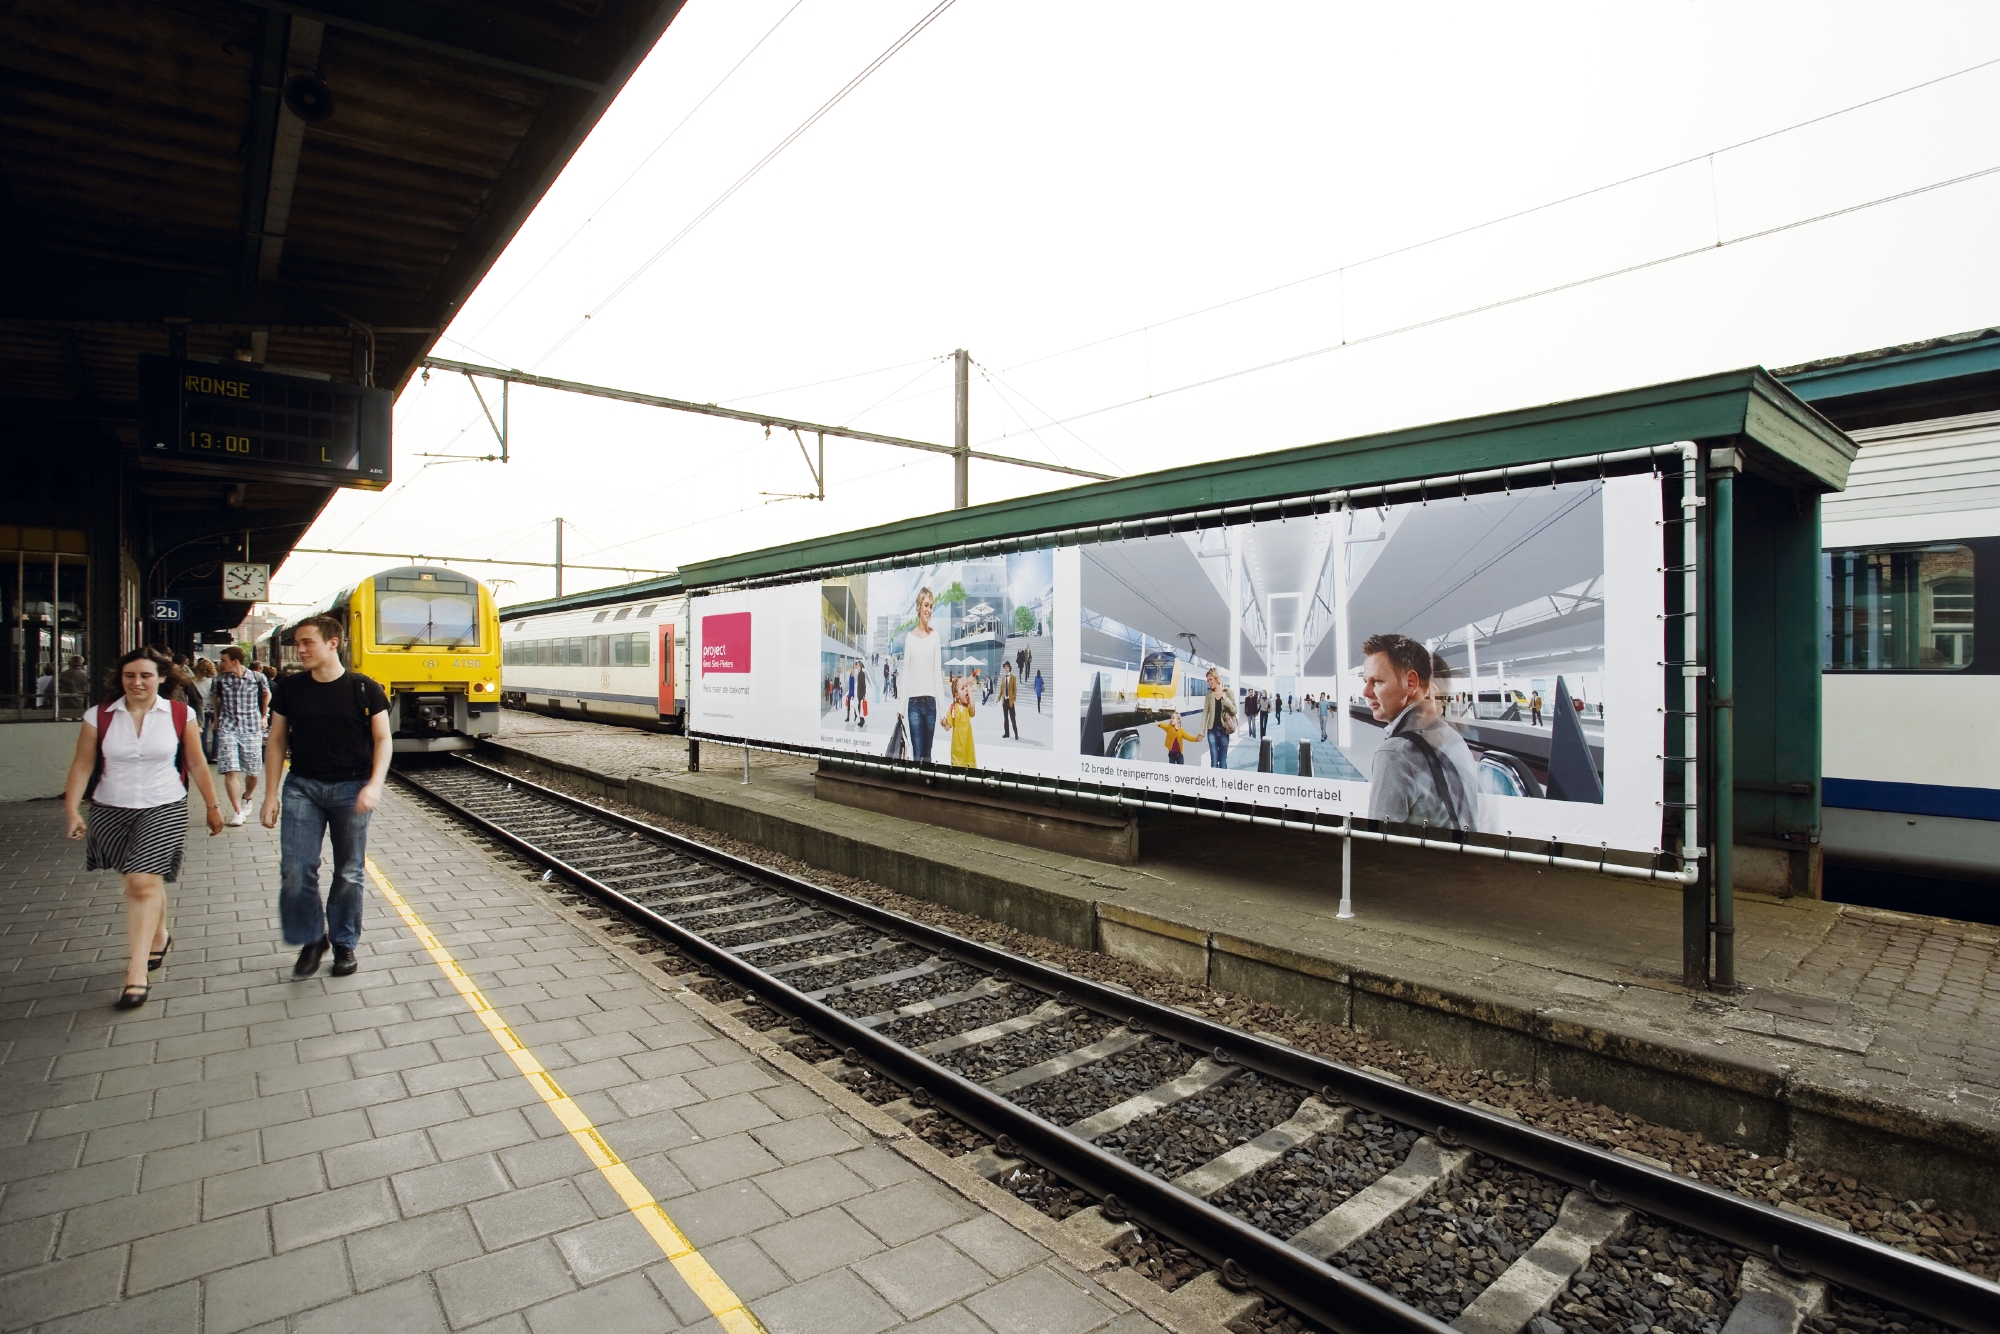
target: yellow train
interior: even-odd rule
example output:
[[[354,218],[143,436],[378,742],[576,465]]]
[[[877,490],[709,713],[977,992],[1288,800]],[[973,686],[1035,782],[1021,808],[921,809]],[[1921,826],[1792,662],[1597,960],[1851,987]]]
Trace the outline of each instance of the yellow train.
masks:
[[[343,624],[341,655],[344,666],[373,678],[388,693],[395,750],[403,753],[470,749],[476,737],[497,733],[500,713],[500,622],[491,591],[477,579],[444,568],[409,566],[382,571],[341,592],[312,614],[330,615]],[[288,625],[272,633],[266,659],[279,666],[298,663]]]

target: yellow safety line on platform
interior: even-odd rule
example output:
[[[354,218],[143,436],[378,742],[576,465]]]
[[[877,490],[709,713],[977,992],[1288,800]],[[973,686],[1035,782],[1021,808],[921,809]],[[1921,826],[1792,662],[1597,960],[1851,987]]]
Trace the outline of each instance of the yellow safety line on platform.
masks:
[[[369,857],[365,866],[377,889],[393,907],[507,1055],[679,1273],[724,1329],[734,1334],[768,1334],[763,1325],[681,1231],[598,1131],[585,1112],[563,1091],[554,1077],[519,1039],[447,949]]]

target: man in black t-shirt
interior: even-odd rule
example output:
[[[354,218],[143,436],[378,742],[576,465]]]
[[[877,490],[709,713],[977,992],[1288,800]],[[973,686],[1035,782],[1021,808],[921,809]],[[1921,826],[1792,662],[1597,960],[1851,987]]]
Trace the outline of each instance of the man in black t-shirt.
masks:
[[[381,687],[367,676],[345,670],[337,656],[342,626],[331,616],[315,616],[294,627],[293,638],[304,670],[280,678],[273,689],[265,764],[267,784],[261,819],[266,828],[278,827],[282,803],[280,915],[285,941],[301,948],[292,975],[299,979],[315,974],[329,945],[334,953],[333,976],[354,973],[362,914],[362,886],[369,815],[380,800],[392,754],[388,701]],[[333,854],[333,882],[322,902],[318,881],[322,842],[330,835]],[[283,767],[289,746],[291,765],[288,774]]]

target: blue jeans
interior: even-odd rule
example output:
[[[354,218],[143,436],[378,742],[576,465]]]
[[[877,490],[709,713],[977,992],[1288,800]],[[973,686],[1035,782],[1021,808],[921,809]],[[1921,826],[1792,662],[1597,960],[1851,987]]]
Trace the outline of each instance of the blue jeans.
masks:
[[[1211,767],[1225,770],[1228,766],[1228,753],[1230,741],[1230,731],[1220,727],[1216,727],[1209,730],[1208,737],[1210,747]]]
[[[907,715],[909,727],[912,759],[929,764],[932,759],[932,748],[937,726],[936,697],[925,695],[910,698],[907,702]]]
[[[325,939],[350,950],[358,944],[362,920],[362,886],[369,815],[355,811],[356,799],[365,782],[357,780],[333,782],[311,779],[292,773],[285,778],[282,794],[280,838],[281,880],[279,909],[284,939],[288,945],[303,946]],[[323,904],[318,887],[323,840],[330,832],[334,864],[332,885]]]

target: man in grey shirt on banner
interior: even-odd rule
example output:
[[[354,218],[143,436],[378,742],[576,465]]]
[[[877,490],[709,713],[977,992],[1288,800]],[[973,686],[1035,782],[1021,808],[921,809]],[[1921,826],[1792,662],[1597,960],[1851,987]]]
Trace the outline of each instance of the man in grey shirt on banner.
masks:
[[[1424,644],[1397,633],[1371,636],[1364,644],[1363,693],[1376,720],[1388,724],[1386,735],[1373,756],[1368,816],[1373,820],[1478,832],[1478,791],[1474,761],[1462,736],[1443,719],[1432,697],[1432,682],[1449,672]]]

